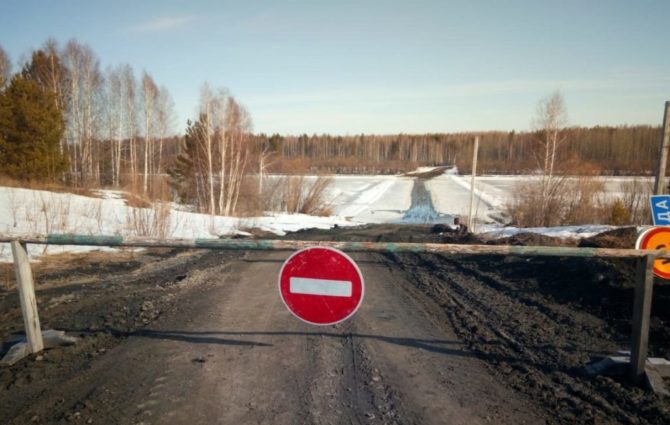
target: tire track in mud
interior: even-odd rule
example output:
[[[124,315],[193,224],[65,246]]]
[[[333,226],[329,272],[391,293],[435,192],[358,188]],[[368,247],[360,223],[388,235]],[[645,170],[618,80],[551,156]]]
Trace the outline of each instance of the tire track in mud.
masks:
[[[163,306],[157,321],[127,332],[119,321],[116,345],[103,354],[81,362],[67,360],[66,365],[82,369],[70,373],[33,398],[28,416],[16,414],[9,423],[27,423],[36,411],[47,424],[93,418],[97,424],[220,423],[325,424],[428,424],[543,423],[662,423],[669,417],[662,404],[651,403],[641,390],[627,388],[608,378],[583,378],[577,369],[596,351],[610,352],[613,346],[602,320],[536,293],[532,280],[517,281],[503,276],[493,268],[514,264],[491,258],[448,258],[435,255],[401,255],[361,254],[353,256],[366,276],[366,301],[353,319],[332,327],[316,328],[291,317],[276,293],[276,278],[285,254],[258,252],[235,258],[218,253],[206,254],[192,260],[178,259],[179,267],[147,266],[140,275],[114,276],[115,281],[141,282],[152,287],[175,279],[175,273],[187,274],[179,283],[190,289]]]
[[[110,398],[102,381],[119,388],[127,382],[130,388],[136,388],[128,380],[115,372],[114,351],[131,334],[161,317],[164,312],[175,308],[178,298],[198,286],[196,264],[201,264],[207,267],[221,264],[239,255],[235,253],[160,251],[143,253],[131,262],[133,267],[122,265],[119,269],[105,268],[100,272],[85,263],[79,268],[69,271],[75,282],[62,282],[61,272],[40,275],[37,290],[38,304],[47,307],[40,310],[43,328],[63,329],[82,337],[81,342],[73,346],[46,351],[39,356],[34,356],[10,367],[0,368],[0,381],[3,385],[0,392],[0,423],[22,424],[30,422],[47,423],[77,419],[85,421],[101,407],[90,403],[90,399],[95,397],[103,401]],[[139,369],[130,379],[143,384],[157,377],[144,369]],[[131,404],[132,393],[113,396]],[[19,326],[10,321],[2,322],[3,330]],[[115,408],[108,412],[111,419],[122,414]],[[61,295],[71,295],[65,302],[54,303]],[[85,379],[86,374],[93,375],[96,379]]]
[[[160,413],[161,408],[157,405],[157,415],[144,423],[180,423],[213,421],[221,423],[326,424],[374,424],[391,423],[372,401],[383,399],[368,382],[372,381],[367,365],[365,352],[351,323],[339,325],[334,332],[318,331],[291,316],[275,294],[275,269],[282,264],[261,253],[252,255],[248,262],[235,262],[228,272],[228,285],[212,285],[208,298],[186,303],[187,310],[194,313],[193,326],[202,327],[204,313],[208,316],[214,339],[233,338],[249,342],[255,341],[262,344],[257,347],[228,345],[218,346],[205,345],[200,348],[191,345],[189,357],[205,358],[202,369],[190,378],[195,384],[190,398],[173,402],[171,411]],[[187,334],[197,329],[182,323],[181,328]],[[219,309],[212,310],[212,299],[222,300]],[[184,367],[175,364],[175,370],[180,371]],[[188,414],[194,410],[201,412],[197,415]]]
[[[569,424],[576,423],[640,423],[661,424],[670,423],[670,413],[662,402],[646,397],[643,390],[605,377],[585,377],[580,369],[599,353],[612,353],[618,349],[605,322],[585,312],[554,302],[535,291],[532,283],[505,279],[495,272],[483,271],[477,266],[482,262],[496,262],[503,268],[506,260],[486,257],[453,259],[437,255],[389,255],[388,257],[409,274],[419,289],[431,297],[445,310],[456,333],[480,358],[488,363],[494,373],[503,377],[515,389],[533,398],[555,417],[549,422]],[[520,259],[511,261],[528,261]]]

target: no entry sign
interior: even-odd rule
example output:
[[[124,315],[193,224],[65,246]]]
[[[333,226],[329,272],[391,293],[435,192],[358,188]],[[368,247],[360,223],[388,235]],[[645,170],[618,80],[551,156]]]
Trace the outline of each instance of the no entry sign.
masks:
[[[292,314],[305,322],[316,325],[331,325],[344,321],[353,315],[361,305],[364,295],[364,280],[358,267],[350,257],[336,249],[325,247],[312,247],[298,251],[286,260],[281,269],[279,277],[279,289],[282,300]]]

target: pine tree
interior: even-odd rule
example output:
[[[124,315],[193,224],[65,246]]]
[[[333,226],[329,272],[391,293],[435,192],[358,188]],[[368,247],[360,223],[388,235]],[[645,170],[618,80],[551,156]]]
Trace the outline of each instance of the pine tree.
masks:
[[[170,177],[170,185],[179,197],[180,202],[198,205],[202,205],[204,201],[204,184],[202,175],[198,173],[198,169],[202,166],[203,162],[202,157],[202,136],[205,130],[204,123],[204,117],[201,116],[197,122],[188,121],[186,131],[181,148],[181,151],[174,161],[173,166],[168,169],[168,173]]]
[[[6,89],[0,96],[0,173],[21,180],[41,180],[53,181],[58,179],[67,168],[67,158],[59,151],[59,145],[64,129],[63,116],[57,107],[53,94],[28,77],[25,72],[14,76]]]

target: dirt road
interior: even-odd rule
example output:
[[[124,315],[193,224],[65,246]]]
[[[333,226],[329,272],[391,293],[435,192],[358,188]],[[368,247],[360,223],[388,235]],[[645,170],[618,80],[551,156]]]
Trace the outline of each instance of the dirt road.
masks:
[[[293,318],[283,305],[276,290],[277,273],[286,254],[255,253],[239,259],[211,264],[198,272],[198,288],[185,293],[176,308],[165,314],[149,328],[131,333],[123,342],[94,359],[87,367],[44,393],[7,422],[19,424],[34,418],[37,423],[76,420],[93,423],[241,424],[246,423],[288,424],[467,423],[538,423],[541,412],[495,380],[480,360],[467,351],[444,324],[443,312],[377,256],[360,256],[356,258],[366,279],[367,291],[363,307],[352,320],[334,327],[313,327]]]
[[[46,351],[0,371],[0,423],[191,424],[443,424],[596,423],[665,424],[670,420],[670,402],[627,382],[611,378],[585,376],[580,368],[599,354],[627,347],[630,291],[626,266],[578,259],[450,258],[433,255],[354,255],[367,281],[364,305],[351,320],[333,327],[312,327],[291,316],[279,298],[276,279],[282,262],[290,253],[162,253],[109,264],[99,275],[88,262],[68,272],[38,272],[44,286],[37,291],[44,324],[83,337],[79,345]],[[20,326],[13,292],[0,292],[2,334]],[[652,353],[667,355],[666,339],[654,329],[664,329],[665,315],[653,318]],[[654,300],[667,302],[670,291],[657,287]]]

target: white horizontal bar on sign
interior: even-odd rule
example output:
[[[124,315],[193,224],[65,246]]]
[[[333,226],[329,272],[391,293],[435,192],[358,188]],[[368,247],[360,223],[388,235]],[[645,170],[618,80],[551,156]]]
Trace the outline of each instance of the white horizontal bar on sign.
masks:
[[[290,287],[289,289],[291,293],[300,294],[325,296],[344,297],[352,297],[352,283],[349,281],[333,280],[291,277],[290,280]]]

